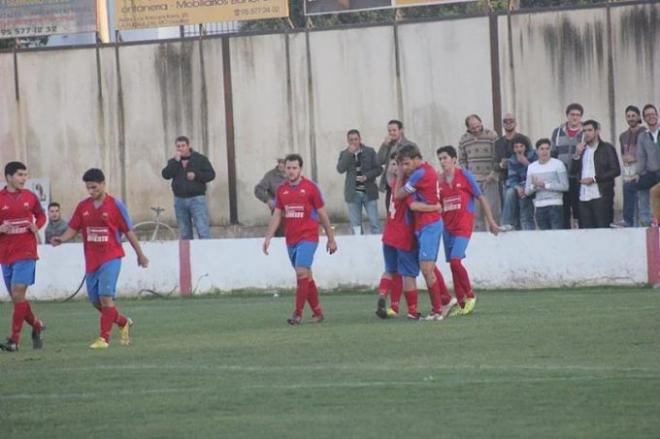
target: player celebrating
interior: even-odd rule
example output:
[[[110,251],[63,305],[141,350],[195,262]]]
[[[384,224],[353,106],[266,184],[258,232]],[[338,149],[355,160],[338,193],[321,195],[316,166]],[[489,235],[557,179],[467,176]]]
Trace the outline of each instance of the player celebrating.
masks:
[[[5,284],[13,303],[13,311],[11,335],[4,344],[0,344],[0,349],[9,352],[17,352],[24,320],[32,327],[33,349],[41,349],[43,345],[42,333],[46,326],[33,313],[30,302],[25,299],[28,286],[34,284],[37,255],[37,243],[36,234],[46,221],[45,215],[37,197],[33,192],[24,188],[27,178],[27,168],[23,163],[14,161],[6,164],[5,169],[6,186],[0,193],[0,263]]]
[[[308,301],[313,313],[311,323],[319,323],[323,321],[324,317],[322,309],[320,305],[318,291],[312,275],[311,267],[319,239],[319,221],[323,227],[328,238],[327,251],[331,254],[335,253],[337,249],[333,230],[324,206],[324,202],[320,191],[315,183],[302,176],[303,159],[299,154],[290,154],[285,159],[285,167],[288,180],[281,184],[276,191],[276,203],[270,223],[268,227],[263,245],[263,251],[267,256],[271,240],[283,219],[285,236],[289,258],[295,270],[297,281],[294,315],[286,321],[291,325],[300,325],[305,304]]]
[[[414,211],[415,233],[417,237],[419,249],[419,263],[427,285],[432,305],[432,309],[427,320],[442,320],[447,316],[455,303],[447,290],[441,275],[435,264],[437,256],[443,229],[442,214],[438,209],[430,212],[420,211]],[[400,171],[408,178],[404,186],[402,180],[403,175],[400,175],[397,181],[398,185],[396,192],[396,199],[404,199],[410,196],[412,200],[433,206],[439,203],[437,174],[433,167],[423,160],[419,149],[414,145],[405,145],[398,150],[397,160],[400,165]]]
[[[456,296],[459,306],[450,314],[459,316],[471,314],[476,304],[476,297],[472,289],[467,272],[462,263],[473,230],[474,222],[475,200],[479,203],[484,213],[489,230],[496,236],[500,230],[494,219],[488,203],[472,173],[456,167],[457,155],[454,146],[445,146],[437,149],[437,155],[444,174],[440,179],[440,200],[442,204],[445,226],[443,237],[446,259],[450,265]]]
[[[75,237],[78,231],[82,231],[86,271],[86,286],[90,303],[100,311],[100,337],[89,347],[93,349],[104,349],[109,347],[110,338],[113,322],[120,328],[120,345],[130,345],[130,331],[133,321],[119,313],[114,304],[117,282],[121,266],[121,258],[125,256],[121,242],[121,234],[124,234],[136,253],[138,265],[147,268],[149,260],[143,253],[137,238],[132,230],[132,224],[126,208],[123,203],[106,193],[105,176],[101,170],[93,168],[85,172],[83,179],[90,197],[79,203],[69,223],[69,227],[63,235],[51,239],[51,243],[56,246]]]

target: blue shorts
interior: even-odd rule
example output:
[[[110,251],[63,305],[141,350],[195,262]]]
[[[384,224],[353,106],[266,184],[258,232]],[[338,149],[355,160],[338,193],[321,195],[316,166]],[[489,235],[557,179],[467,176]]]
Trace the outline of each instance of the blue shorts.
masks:
[[[9,265],[2,265],[2,271],[5,284],[8,292],[11,294],[11,285],[27,285],[25,286],[33,285],[35,281],[36,260],[32,259],[21,259],[23,260],[18,260]]]
[[[86,274],[86,286],[89,300],[93,304],[100,304],[100,296],[109,296],[114,299],[116,295],[116,287],[121,267],[121,258],[116,258],[102,264],[96,271]]]
[[[410,251],[405,251],[397,249],[387,244],[383,244],[383,253],[385,264],[385,272],[390,273],[397,273],[403,276],[412,277],[417,277],[419,274],[419,265],[417,259],[417,248]]]
[[[468,246],[470,239],[469,237],[458,236],[454,235],[449,232],[445,230],[443,233],[443,238],[446,260],[448,263],[452,259],[464,259],[466,255],[466,250]]]
[[[313,262],[314,254],[318,246],[318,242],[306,241],[301,241],[296,244],[291,246],[286,246],[291,263],[294,268],[301,267],[311,269]]]
[[[439,220],[433,223],[425,225],[421,230],[415,232],[418,241],[419,253],[419,262],[435,262],[438,256],[439,248],[443,231],[443,220]]]

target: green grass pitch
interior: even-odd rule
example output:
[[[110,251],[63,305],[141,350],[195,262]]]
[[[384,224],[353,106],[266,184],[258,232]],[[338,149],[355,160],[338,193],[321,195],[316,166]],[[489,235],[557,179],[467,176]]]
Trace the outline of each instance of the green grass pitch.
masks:
[[[34,309],[49,326],[43,351],[32,351],[27,328],[19,354],[0,353],[0,438],[311,438],[477,438],[546,437],[613,438],[660,437],[660,291],[649,289],[591,289],[480,293],[473,316],[450,318],[443,322],[410,322],[403,319],[379,320],[374,314],[376,296],[363,294],[321,294],[327,318],[323,324],[289,327],[285,322],[292,308],[293,297],[248,296],[184,299],[118,300],[119,309],[136,320],[133,345],[120,347],[116,328],[112,345],[108,351],[92,351],[87,346],[97,337],[98,315],[87,303],[35,303]],[[0,306],[0,331],[9,331],[11,306],[3,302]],[[428,298],[420,293],[421,310],[427,308]]]

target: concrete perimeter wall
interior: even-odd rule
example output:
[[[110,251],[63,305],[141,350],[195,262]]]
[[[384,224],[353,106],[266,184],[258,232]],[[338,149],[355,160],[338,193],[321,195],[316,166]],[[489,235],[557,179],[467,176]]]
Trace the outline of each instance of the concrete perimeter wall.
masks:
[[[549,231],[508,233],[497,237],[484,233],[474,233],[465,263],[476,289],[527,289],[605,285],[644,285],[648,280],[646,238],[646,229],[619,230]],[[147,270],[138,268],[132,250],[127,245],[119,285],[120,296],[138,296],[143,289],[179,295],[184,282],[180,280],[180,267],[189,267],[193,294],[244,289],[269,291],[295,288],[295,276],[288,260],[283,239],[273,240],[269,257],[261,253],[261,239],[222,239],[190,242],[190,258],[179,252],[179,242],[146,243],[144,250],[152,262]],[[339,251],[331,256],[324,251],[325,238],[321,239],[314,263],[314,276],[320,288],[325,290],[362,287],[375,289],[383,270],[382,245],[378,236],[338,236]],[[35,285],[30,288],[29,296],[35,300],[60,299],[71,295],[79,285],[84,273],[81,244],[68,244],[59,247],[41,246]],[[440,267],[450,287],[452,283],[448,266],[441,262]],[[420,277],[417,285],[423,290],[424,284]],[[78,297],[86,297],[84,288]]]
[[[479,113],[488,127],[498,127],[501,113],[514,110],[518,117],[520,130],[535,139],[548,135],[564,118],[564,107],[573,100],[584,104],[587,116],[603,123],[603,137],[610,141],[625,128],[623,109],[629,104],[660,103],[660,2],[639,2],[623,5],[611,4],[573,10],[529,11],[505,15],[342,29],[214,38],[54,50],[30,50],[0,54],[0,160],[26,160],[32,176],[52,179],[52,195],[68,214],[85,194],[80,178],[85,169],[96,165],[107,171],[110,191],[126,200],[135,221],[151,218],[150,206],[166,206],[165,220],[174,223],[171,192],[159,172],[173,152],[173,139],[180,134],[191,136],[193,147],[208,155],[217,170],[217,178],[209,187],[212,224],[264,225],[269,211],[252,196],[253,186],[283,153],[298,152],[305,158],[305,172],[321,184],[333,219],[347,219],[342,194],[344,177],[335,172],[336,159],[345,142],[345,132],[352,127],[362,130],[364,143],[378,148],[385,134],[386,121],[395,117],[404,120],[407,136],[418,143],[428,158],[439,145],[456,144],[464,129],[463,120],[468,113]]]

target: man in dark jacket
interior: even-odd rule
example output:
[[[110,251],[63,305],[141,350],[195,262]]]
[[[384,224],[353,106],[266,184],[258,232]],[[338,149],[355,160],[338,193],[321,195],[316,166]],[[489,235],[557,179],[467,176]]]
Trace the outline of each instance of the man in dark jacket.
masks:
[[[388,211],[391,194],[391,182],[394,178],[394,174],[388,170],[392,154],[396,154],[401,147],[408,144],[417,145],[405,137],[403,123],[398,120],[389,120],[387,127],[387,134],[377,153],[378,163],[382,168],[382,176],[379,185],[379,190],[385,192],[385,205],[386,211]]]
[[[355,235],[361,234],[362,220],[362,208],[366,210],[370,225],[370,233],[375,234],[381,233],[381,229],[377,206],[378,190],[375,180],[382,172],[382,168],[378,162],[375,149],[362,144],[359,130],[353,129],[347,133],[348,146],[340,153],[337,165],[337,172],[346,174],[344,192],[345,200],[348,206],[350,222]]]
[[[189,139],[183,135],[176,138],[176,150],[173,158],[169,160],[162,172],[163,179],[172,180],[171,184],[174,195],[174,206],[181,239],[188,240],[193,239],[193,223],[200,239],[211,239],[208,208],[206,197],[206,184],[215,178],[215,172],[207,157],[191,149]]]
[[[599,134],[600,127],[597,121],[589,120],[583,123],[583,136],[584,142],[577,144],[575,153],[572,157],[570,173],[576,176],[579,184],[579,216],[580,228],[608,228],[613,219],[614,181],[621,174],[617,151],[612,144],[601,141]]]

